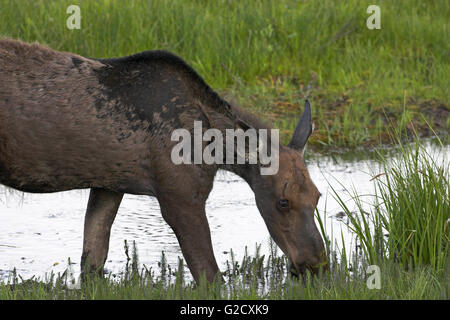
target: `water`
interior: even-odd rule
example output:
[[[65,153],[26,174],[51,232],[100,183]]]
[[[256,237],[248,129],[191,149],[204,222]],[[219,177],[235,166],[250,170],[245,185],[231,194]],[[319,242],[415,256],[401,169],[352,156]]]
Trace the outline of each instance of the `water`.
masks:
[[[84,216],[90,190],[78,190],[49,194],[26,194],[9,190],[0,185],[0,278],[6,279],[14,267],[25,279],[34,276],[41,277],[52,272],[63,272],[67,267],[69,257],[76,275],[79,270],[79,262],[81,257]],[[241,259],[246,245],[252,254],[257,243],[261,244],[262,255],[269,252],[269,233],[256,207],[253,193],[250,188],[239,176],[221,170],[216,177],[213,190],[207,202],[206,208],[216,258],[223,271],[231,247],[237,258]],[[123,270],[126,260],[124,249],[124,239],[131,243],[136,240],[140,263],[158,270],[157,263],[160,259],[163,250],[169,264],[176,265],[178,257],[182,255],[175,235],[162,218],[157,199],[146,196],[125,195],[112,229],[109,253],[105,268],[114,273]],[[318,157],[308,161],[308,168],[311,176],[322,195],[318,205],[319,212],[323,217],[326,206],[326,215],[327,233],[331,240],[341,244],[341,232],[346,246],[351,247],[355,239],[346,226],[346,218],[340,215],[341,209],[333,197],[329,182],[343,199],[350,199],[345,188],[350,189],[355,186],[359,194],[373,194],[371,179],[374,173],[380,172],[378,163],[373,160],[354,161],[336,160],[331,157]],[[444,153],[448,154],[450,149],[446,148]]]

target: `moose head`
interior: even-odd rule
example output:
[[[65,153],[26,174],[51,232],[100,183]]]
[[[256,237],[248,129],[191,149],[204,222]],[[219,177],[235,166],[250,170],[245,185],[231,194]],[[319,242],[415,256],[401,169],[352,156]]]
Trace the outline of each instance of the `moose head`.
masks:
[[[290,260],[291,264],[291,272],[295,275],[304,274],[307,269],[316,274],[320,268],[328,269],[326,254],[323,240],[314,222],[314,212],[318,202],[320,194],[310,177],[303,158],[303,152],[308,139],[313,129],[310,103],[306,100],[305,109],[296,127],[288,146],[279,146],[279,171],[273,175],[255,175],[249,182],[255,194],[257,206],[273,239]]]

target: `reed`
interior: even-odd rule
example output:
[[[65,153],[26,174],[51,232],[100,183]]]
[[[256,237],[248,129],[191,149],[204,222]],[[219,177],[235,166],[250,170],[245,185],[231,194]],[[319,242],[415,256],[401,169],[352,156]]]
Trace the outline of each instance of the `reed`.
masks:
[[[345,201],[338,194],[332,186],[334,196],[337,200],[349,219],[350,227],[357,237],[368,260],[372,264],[378,264],[387,260],[393,263],[397,263],[407,268],[415,268],[419,266],[428,266],[437,271],[441,271],[449,267],[449,252],[450,232],[448,225],[450,220],[449,175],[449,164],[446,152],[438,158],[426,150],[417,135],[413,143],[405,144],[398,138],[400,134],[395,134],[396,144],[396,156],[390,156],[385,153],[378,153],[378,158],[380,162],[380,172],[374,174],[372,181],[375,190],[373,195],[360,195],[354,191],[348,191],[357,210],[352,210],[349,203]],[[440,143],[441,152],[445,152],[446,148]],[[369,213],[366,205],[369,201]]]

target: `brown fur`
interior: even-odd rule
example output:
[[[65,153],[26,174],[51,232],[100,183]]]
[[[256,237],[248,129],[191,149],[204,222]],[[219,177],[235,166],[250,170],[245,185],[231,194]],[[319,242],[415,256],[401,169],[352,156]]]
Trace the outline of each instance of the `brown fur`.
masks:
[[[1,178],[3,183],[20,190],[34,192],[51,192],[77,188],[100,187],[114,189],[130,180],[138,174],[147,182],[138,183],[136,189],[137,193],[148,193],[152,191],[149,172],[138,167],[150,167],[147,128],[149,124],[144,122],[140,124],[141,129],[134,131],[129,130],[129,121],[118,112],[112,118],[108,116],[108,107],[99,112],[95,107],[95,98],[101,94],[94,70],[102,67],[101,63],[68,53],[56,52],[36,44],[29,45],[24,43],[10,40],[1,40],[0,45],[0,137],[0,164],[3,168]],[[72,68],[72,57],[85,61],[80,68]],[[121,141],[116,138],[120,136],[128,137]],[[5,180],[5,172],[9,173]]]

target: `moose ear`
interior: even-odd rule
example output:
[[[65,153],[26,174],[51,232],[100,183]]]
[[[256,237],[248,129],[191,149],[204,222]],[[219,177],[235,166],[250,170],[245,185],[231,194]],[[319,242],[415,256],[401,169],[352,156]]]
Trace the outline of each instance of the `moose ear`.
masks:
[[[305,105],[305,109],[297,124],[290,142],[287,146],[293,149],[302,150],[306,144],[307,141],[312,132],[313,127],[312,126],[312,120],[311,109],[310,104],[308,100],[306,100]]]

